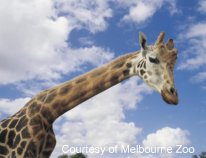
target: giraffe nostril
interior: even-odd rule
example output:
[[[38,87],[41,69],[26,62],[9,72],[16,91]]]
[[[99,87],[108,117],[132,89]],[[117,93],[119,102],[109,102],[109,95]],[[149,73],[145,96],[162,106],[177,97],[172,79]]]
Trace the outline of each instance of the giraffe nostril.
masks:
[[[172,94],[176,93],[175,92],[175,89],[174,88],[170,88],[171,95]]]

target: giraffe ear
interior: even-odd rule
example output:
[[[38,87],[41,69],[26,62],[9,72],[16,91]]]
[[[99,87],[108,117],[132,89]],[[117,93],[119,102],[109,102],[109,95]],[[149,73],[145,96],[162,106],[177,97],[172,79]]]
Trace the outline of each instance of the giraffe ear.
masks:
[[[148,49],[147,48],[147,40],[145,34],[142,32],[140,32],[139,35],[139,42],[142,50]]]
[[[157,45],[163,43],[164,39],[165,32],[164,34],[164,32],[160,32],[160,33],[156,41],[155,45]]]

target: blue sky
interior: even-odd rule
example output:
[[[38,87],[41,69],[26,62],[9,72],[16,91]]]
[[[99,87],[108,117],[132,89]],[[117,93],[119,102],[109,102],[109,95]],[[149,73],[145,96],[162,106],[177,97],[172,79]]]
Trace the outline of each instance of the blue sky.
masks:
[[[138,41],[138,34],[141,30],[146,34],[149,45],[154,43],[160,31],[166,32],[165,41],[169,38],[173,38],[178,49],[178,58],[175,70],[175,80],[178,91],[180,102],[178,106],[171,106],[162,101],[160,95],[150,89],[136,77],[122,83],[79,106],[58,119],[54,126],[57,137],[57,145],[52,157],[62,154],[61,148],[64,144],[79,145],[89,145],[128,144],[132,145],[139,144],[147,146],[149,142],[157,145],[169,145],[173,146],[178,143],[188,146],[195,146],[196,154],[206,150],[206,138],[204,137],[206,122],[205,114],[206,110],[206,68],[205,54],[206,44],[206,0],[195,1],[170,0],[133,0],[129,1],[119,0],[102,0],[90,1],[72,0],[68,1],[60,0],[49,1],[33,0],[27,2],[18,0],[10,2],[0,2],[0,76],[0,120],[16,112],[33,96],[42,90],[73,78],[107,62],[120,55],[140,49]],[[191,157],[191,155],[174,155],[165,156],[174,158],[183,157]],[[143,158],[154,158],[158,155],[138,155]],[[104,158],[115,156],[106,154]],[[89,155],[94,158],[99,155]],[[121,138],[117,133],[122,133]],[[136,158],[137,155],[130,155]]]

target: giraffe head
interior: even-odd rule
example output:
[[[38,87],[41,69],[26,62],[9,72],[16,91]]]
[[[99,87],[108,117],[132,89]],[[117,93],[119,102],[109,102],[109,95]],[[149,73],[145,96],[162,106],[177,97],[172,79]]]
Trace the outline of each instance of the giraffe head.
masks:
[[[136,59],[135,71],[144,81],[146,83],[151,87],[157,91],[162,95],[163,100],[169,104],[174,104],[174,105],[178,104],[178,97],[177,92],[175,88],[173,72],[174,67],[177,57],[177,49],[174,48],[174,44],[172,39],[169,39],[165,46],[163,42],[164,38],[164,32],[161,32],[158,37],[155,44],[153,45],[148,45],[147,43],[146,36],[142,33],[140,32],[139,36],[139,40],[141,48],[140,54],[137,60]]]

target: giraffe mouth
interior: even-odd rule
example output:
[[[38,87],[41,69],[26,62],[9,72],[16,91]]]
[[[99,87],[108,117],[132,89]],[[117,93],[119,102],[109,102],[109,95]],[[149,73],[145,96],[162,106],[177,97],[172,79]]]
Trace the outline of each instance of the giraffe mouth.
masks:
[[[165,89],[164,88],[161,92],[162,97],[165,102],[169,104],[177,105],[178,103],[178,96],[177,91],[173,88],[169,89],[171,90]]]

